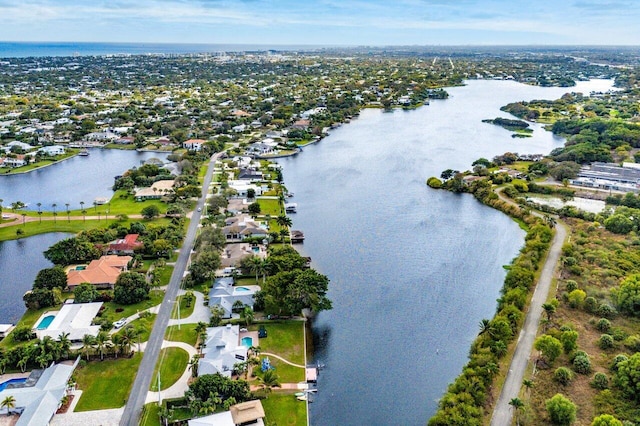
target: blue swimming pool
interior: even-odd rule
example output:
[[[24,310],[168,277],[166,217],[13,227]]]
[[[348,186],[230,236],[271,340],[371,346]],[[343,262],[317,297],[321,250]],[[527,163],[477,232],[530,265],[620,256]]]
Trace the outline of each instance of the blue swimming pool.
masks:
[[[36,328],[39,330],[42,330],[47,329],[54,319],[55,317],[55,315],[47,315],[47,316],[43,318],[37,326]]]
[[[27,379],[25,378],[21,378],[17,379],[11,379],[4,382],[0,383],[0,392],[4,390],[8,385],[13,384],[18,384],[25,383]]]
[[[241,339],[242,345],[248,348],[253,346],[253,342],[252,338],[247,336],[248,337],[244,337]]]
[[[235,287],[235,290],[239,292],[246,292],[250,291],[250,289],[245,287]]]

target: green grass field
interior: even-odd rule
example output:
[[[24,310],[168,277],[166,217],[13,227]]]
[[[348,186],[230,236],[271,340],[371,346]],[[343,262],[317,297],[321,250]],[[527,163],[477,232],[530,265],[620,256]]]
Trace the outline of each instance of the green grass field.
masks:
[[[281,391],[275,390],[268,395],[268,398],[261,400],[266,416],[266,420],[265,424],[276,424],[279,426],[307,426],[307,420],[306,403],[302,401],[298,401],[294,395],[295,391]]]
[[[164,296],[164,290],[151,290],[149,294],[150,298],[139,303],[131,305],[122,305],[112,302],[103,303],[106,309],[103,312],[102,317],[114,322],[122,318],[128,317],[138,312],[140,312],[157,305],[161,304]],[[119,309],[123,310],[120,312],[115,312]]]
[[[193,313],[195,306],[196,300],[195,295],[190,303],[191,304],[187,305],[187,299],[183,296],[179,296],[180,304],[179,303],[180,309],[179,314],[181,319],[187,318]],[[174,303],[174,307],[173,309],[171,319],[178,319],[178,304]]]
[[[158,391],[158,382],[157,384],[158,371],[160,374],[160,390],[165,390],[174,384],[182,375],[187,367],[189,360],[189,355],[184,349],[175,347],[169,347],[161,350],[154,372],[150,389],[152,391]]]
[[[197,340],[197,335],[194,324],[181,324],[179,330],[177,325],[171,326],[168,327],[165,333],[165,340],[183,342],[195,347]]]
[[[137,352],[132,358],[126,358],[110,359],[102,361],[94,361],[89,363],[84,367],[76,369],[74,374],[77,382],[77,387],[83,391],[82,395],[74,411],[88,411],[123,407],[126,401],[143,355]]]
[[[270,199],[258,198],[257,201],[260,205],[261,209],[261,215],[266,215],[268,214],[275,217],[283,213],[281,205],[279,199]]]

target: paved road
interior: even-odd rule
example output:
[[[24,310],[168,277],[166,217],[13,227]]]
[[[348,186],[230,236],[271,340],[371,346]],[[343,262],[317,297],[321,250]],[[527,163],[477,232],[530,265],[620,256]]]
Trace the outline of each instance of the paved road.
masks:
[[[176,263],[153,329],[149,339],[128,400],[120,422],[120,426],[129,426],[138,424],[151,382],[154,369],[161,347],[166,328],[167,328],[173,306],[171,302],[176,299],[189,259],[194,243],[201,216],[197,209],[193,213],[186,237]],[[221,154],[219,153],[211,158],[203,184],[201,196],[197,204],[197,208],[203,208],[212,178],[214,164]]]
[[[513,398],[518,397],[521,388],[529,358],[532,351],[543,309],[541,305],[546,302],[553,277],[567,233],[566,227],[558,221],[556,231],[551,247],[532,297],[529,310],[526,316],[525,322],[518,338],[516,349],[509,368],[506,379],[495,407],[491,420],[490,426],[504,426],[512,424],[513,411],[508,402]],[[513,202],[505,197],[498,191],[501,198],[508,202]]]

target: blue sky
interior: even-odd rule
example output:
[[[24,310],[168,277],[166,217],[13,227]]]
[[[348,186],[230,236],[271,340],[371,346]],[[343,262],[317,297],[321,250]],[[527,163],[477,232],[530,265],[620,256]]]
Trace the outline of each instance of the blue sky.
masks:
[[[640,45],[640,0],[336,0],[81,0],[0,0],[0,41],[80,41],[283,44],[360,45],[428,45],[559,44]]]

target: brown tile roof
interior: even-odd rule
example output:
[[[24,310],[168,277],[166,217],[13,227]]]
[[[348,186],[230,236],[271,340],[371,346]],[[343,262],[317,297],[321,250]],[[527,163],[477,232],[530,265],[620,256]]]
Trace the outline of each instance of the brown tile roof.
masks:
[[[67,283],[69,287],[74,287],[82,283],[89,283],[95,285],[114,285],[121,272],[126,269],[128,263],[132,260],[131,256],[106,255],[108,256],[103,256],[99,259],[91,261],[84,270],[72,270],[67,273]]]
[[[265,417],[265,413],[260,400],[254,400],[245,402],[231,406],[229,410],[231,414],[234,424],[238,425],[257,420]]]

